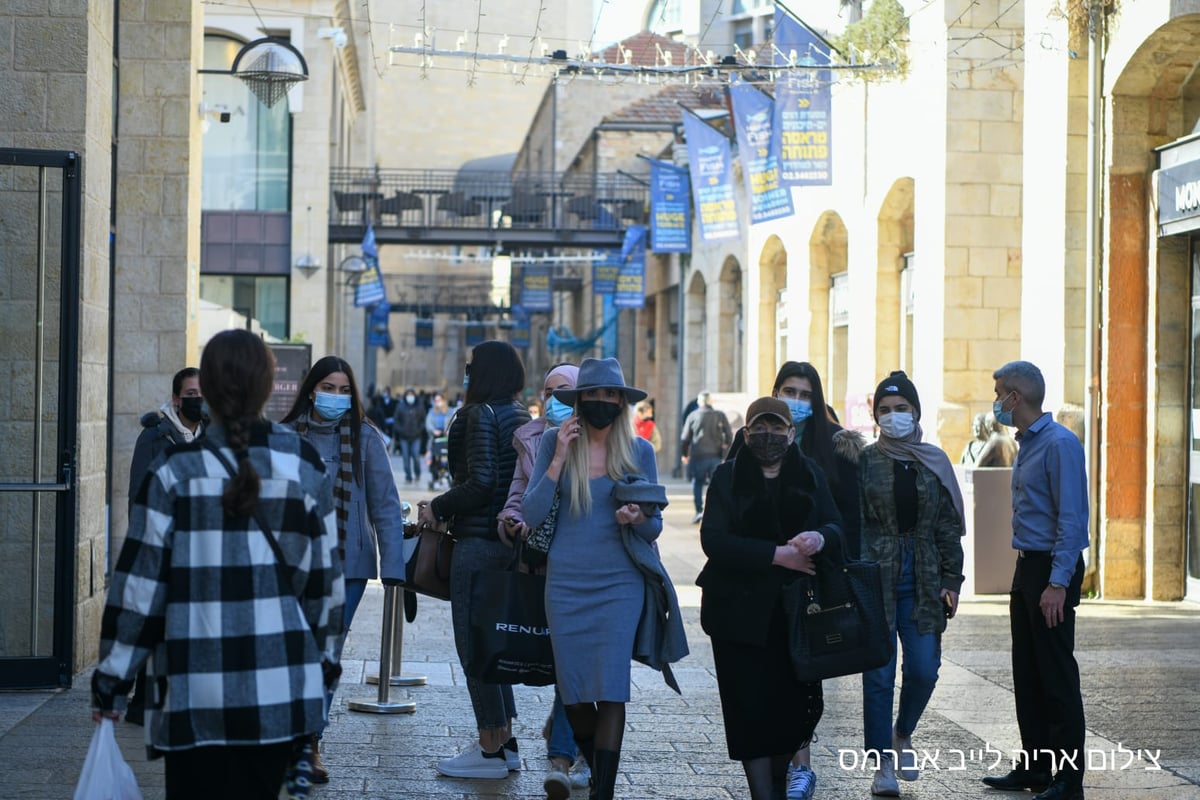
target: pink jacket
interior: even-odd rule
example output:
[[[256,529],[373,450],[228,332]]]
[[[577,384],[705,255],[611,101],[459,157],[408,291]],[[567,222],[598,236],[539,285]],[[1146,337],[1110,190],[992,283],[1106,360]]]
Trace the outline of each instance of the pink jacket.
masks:
[[[543,416],[522,425],[514,431],[513,444],[517,454],[517,459],[507,500],[499,516],[503,518],[511,515],[523,524],[522,501],[533,467],[541,437],[548,425],[548,420]],[[498,523],[498,529],[503,532],[503,523]]]

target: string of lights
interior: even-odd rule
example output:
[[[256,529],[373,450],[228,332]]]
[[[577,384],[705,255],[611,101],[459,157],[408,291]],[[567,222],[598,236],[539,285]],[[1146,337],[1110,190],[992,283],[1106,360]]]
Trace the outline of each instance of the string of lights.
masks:
[[[484,43],[492,37],[499,42],[498,49],[508,42],[508,33],[489,30],[483,23],[483,2],[479,0],[472,50],[459,46],[452,50],[436,47],[437,28],[430,25],[428,0],[423,0],[416,19],[411,22],[371,18],[370,0],[360,0],[366,10],[364,23],[371,41],[372,59],[380,76],[373,33],[378,26],[387,26],[389,42],[387,65],[411,68],[413,64],[395,60],[394,56],[408,53],[423,56],[415,65],[425,74],[429,70],[461,69],[434,64],[434,58],[451,57],[462,60],[471,75],[506,75],[523,84],[534,67],[540,67],[543,75],[565,67],[580,75],[622,82],[623,73],[632,78],[656,76],[679,80],[692,73],[709,70],[719,74],[751,68],[762,73],[789,71],[790,67],[747,63],[751,50],[742,51],[734,44],[705,43],[709,50],[727,48],[737,54],[686,65],[660,64],[649,66],[618,65],[596,60],[591,51],[596,33],[609,1],[603,0],[597,14],[590,41],[586,43],[552,35],[542,29],[545,0],[541,0],[534,16],[529,53],[524,56],[484,53]],[[984,62],[991,68],[992,63],[1021,52],[1021,46],[1006,44],[993,34],[1001,22],[1021,0],[1012,0],[995,18],[972,33],[947,37],[946,44],[954,43],[947,55],[954,57],[974,41],[987,41],[1006,52]],[[203,6],[251,9],[261,19],[261,14],[329,20],[328,15],[245,0],[202,0]],[[894,65],[884,62],[871,64],[835,64],[821,68],[834,71],[891,70]],[[971,0],[947,27],[951,31],[975,9],[981,6],[981,0]],[[577,49],[574,59],[554,59],[549,53],[568,51],[573,43]],[[504,60],[511,66],[506,70],[488,70],[483,62]],[[904,18],[905,22],[936,3],[926,0]],[[396,36],[418,42],[414,48],[391,44]],[[912,40],[900,38],[903,25],[899,25],[891,38],[898,44],[913,44]],[[722,0],[704,30],[710,30],[725,4]],[[968,66],[956,71],[960,73],[973,69]]]

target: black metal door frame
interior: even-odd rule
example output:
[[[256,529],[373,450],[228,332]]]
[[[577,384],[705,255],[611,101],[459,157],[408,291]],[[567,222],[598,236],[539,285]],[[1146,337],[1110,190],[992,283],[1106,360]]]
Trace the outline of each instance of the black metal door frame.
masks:
[[[51,656],[0,658],[0,688],[70,686],[73,675],[75,620],[77,479],[79,339],[81,240],[81,157],[75,151],[64,151],[0,148],[0,165],[38,169],[39,221],[37,232],[38,271],[45,272],[47,215],[53,213],[47,195],[46,171],[59,170],[62,174],[60,290],[57,429],[58,459],[54,482],[40,482],[36,468],[29,483],[0,483],[0,493],[32,493],[35,510],[46,494],[55,502],[53,624]],[[32,641],[37,642],[38,569],[36,557],[41,533],[35,514],[32,527],[34,564],[30,601],[35,605],[31,623]],[[45,305],[55,298],[42,296],[39,288],[37,318],[40,325]],[[35,423],[40,424],[49,409],[43,409]]]

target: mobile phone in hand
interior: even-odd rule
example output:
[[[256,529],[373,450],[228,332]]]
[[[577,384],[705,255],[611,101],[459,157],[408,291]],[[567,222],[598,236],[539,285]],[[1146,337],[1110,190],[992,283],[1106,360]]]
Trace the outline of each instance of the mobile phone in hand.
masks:
[[[952,600],[949,594],[942,597],[943,603],[943,611],[946,618],[948,619],[954,617],[954,609]]]

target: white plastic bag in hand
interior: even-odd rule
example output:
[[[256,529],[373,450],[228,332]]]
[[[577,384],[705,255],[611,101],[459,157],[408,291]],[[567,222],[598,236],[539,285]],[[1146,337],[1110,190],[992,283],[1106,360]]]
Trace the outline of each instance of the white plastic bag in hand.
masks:
[[[115,737],[113,719],[103,718],[94,733],[74,795],[74,800],[143,800],[131,767],[124,761]]]

